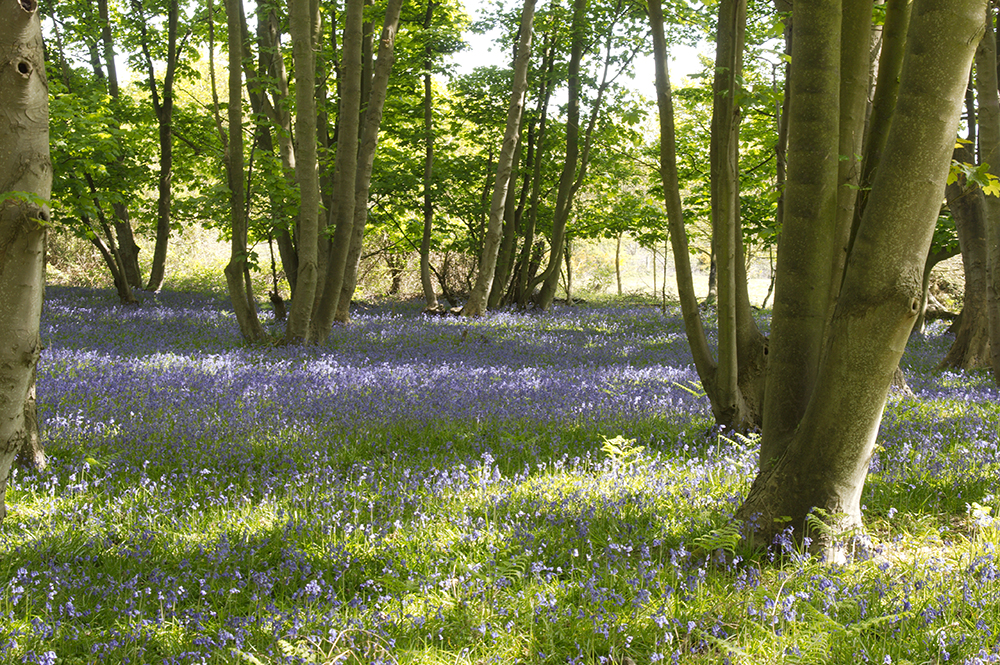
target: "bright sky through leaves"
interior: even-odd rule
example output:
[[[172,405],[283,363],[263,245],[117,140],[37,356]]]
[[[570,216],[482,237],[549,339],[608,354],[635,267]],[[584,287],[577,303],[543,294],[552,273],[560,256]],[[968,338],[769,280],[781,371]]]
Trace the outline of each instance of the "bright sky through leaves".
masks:
[[[509,57],[506,51],[498,48],[494,41],[501,32],[496,29],[484,34],[467,32],[462,36],[469,45],[468,49],[451,56],[457,74],[469,73],[475,68],[489,65],[510,66]],[[671,57],[670,68],[671,80],[675,86],[702,69],[698,59],[699,52],[711,55],[711,44],[704,43],[696,47],[684,45],[673,45],[670,50]],[[633,87],[649,100],[655,100],[654,64],[652,53],[638,55],[635,62],[635,76],[631,83]],[[481,0],[466,0],[465,6],[473,22],[479,18],[479,9],[482,4]]]

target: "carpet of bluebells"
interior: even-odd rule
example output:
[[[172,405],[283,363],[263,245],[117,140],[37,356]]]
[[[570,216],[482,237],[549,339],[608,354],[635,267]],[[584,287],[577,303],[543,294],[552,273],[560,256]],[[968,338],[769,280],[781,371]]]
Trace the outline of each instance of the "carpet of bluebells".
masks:
[[[54,288],[47,295],[37,388],[49,465],[44,471],[16,468],[6,499],[11,513],[0,527],[0,662],[5,663],[853,663],[1000,663],[1000,524],[993,521],[998,473],[998,395],[985,374],[934,371],[951,340],[941,326],[913,339],[902,364],[915,397],[891,397],[864,498],[868,532],[851,537],[848,564],[831,566],[802,554],[788,537],[764,554],[745,551],[729,521],[755,472],[755,442],[712,429],[677,313],[627,304],[562,307],[548,314],[498,313],[476,321],[421,316],[416,303],[386,302],[361,306],[324,347],[246,348],[240,342],[234,317],[223,301],[200,295],[150,294],[140,308],[115,307],[107,291]]]

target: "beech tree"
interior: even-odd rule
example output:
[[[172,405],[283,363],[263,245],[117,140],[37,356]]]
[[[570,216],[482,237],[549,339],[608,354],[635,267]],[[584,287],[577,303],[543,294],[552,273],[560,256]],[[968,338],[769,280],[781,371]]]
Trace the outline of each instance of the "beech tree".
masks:
[[[853,44],[870,40],[870,26],[863,20],[841,23],[841,3],[794,3],[789,131],[788,189],[801,188],[801,199],[786,198],[786,214],[780,245],[764,414],[760,471],[739,514],[766,540],[784,526],[777,519],[787,516],[801,534],[809,512],[820,508],[833,528],[848,529],[861,525],[860,499],[889,387],[920,307],[923,268],[933,234],[951,158],[970,61],[984,25],[985,0],[916,0],[912,11],[896,106],[866,205],[852,242],[845,248],[838,206],[825,207],[846,185],[838,174],[837,155],[845,133],[860,131],[839,108],[815,92],[817,77],[838,82],[859,71],[836,73],[838,58]],[[807,327],[788,325],[804,316],[799,303],[816,305],[802,295],[810,291],[809,275],[795,272],[789,259],[802,253],[829,257],[823,308],[813,310],[823,323]],[[844,0],[842,14],[860,16],[871,10],[871,1]],[[833,226],[831,238],[816,237],[809,229]]]
[[[897,99],[863,212],[855,224],[858,167],[870,62],[857,54],[868,51],[871,41],[872,0],[796,0],[793,4],[789,91],[787,176],[770,339],[764,350],[767,360],[759,473],[737,515],[750,539],[764,545],[789,525],[797,534],[818,537],[817,546],[832,554],[828,534],[862,525],[860,498],[889,388],[921,304],[923,272],[948,175],[970,63],[984,25],[986,0],[915,0],[908,28]],[[658,39],[657,74],[663,145],[673,141],[663,41]],[[670,153],[663,149],[664,183],[670,197]],[[830,528],[809,532],[809,514],[824,520]],[[657,0],[651,0],[651,17],[659,9]]]
[[[296,0],[289,3],[289,31],[292,42],[295,68],[297,73],[295,134],[298,144],[294,154],[294,169],[300,192],[300,201],[297,225],[298,244],[297,257],[296,291],[289,314],[285,339],[292,343],[302,343],[308,340],[314,298],[319,287],[318,246],[320,203],[316,131],[316,111],[314,94],[316,65],[315,54],[317,7],[309,0]]]
[[[242,0],[226,0],[228,31],[229,71],[228,140],[226,144],[225,159],[228,185],[230,193],[231,247],[230,260],[225,269],[227,284],[242,337],[251,342],[261,342],[266,338],[266,334],[258,318],[247,266],[247,239],[248,233],[245,203],[243,141],[242,92],[242,35],[240,30],[242,7]]]
[[[992,4],[988,5],[985,24],[985,33],[976,52],[977,85],[980,113],[980,139],[984,162],[993,165],[993,175],[1000,166],[1000,96],[997,67],[998,56]],[[987,218],[987,305],[989,313],[990,365],[995,381],[1000,383],[1000,196],[989,196],[986,202]]]
[[[0,337],[4,342],[0,347],[0,521],[6,514],[4,499],[10,468],[22,446],[31,442],[31,425],[35,366],[41,349],[39,326],[43,295],[43,268],[52,174],[48,143],[48,101],[43,46],[36,0],[3,0],[0,4],[0,294]]]
[[[962,174],[956,174],[955,180],[946,186],[946,199],[954,222],[961,251],[964,274],[963,305],[952,345],[938,368],[972,369],[987,365],[990,348],[990,336],[986,298],[987,284],[986,197],[980,187]],[[974,151],[969,143],[961,143],[955,148],[954,158],[957,162],[970,165],[975,162]],[[974,140],[976,124],[973,109],[969,119],[970,140]]]

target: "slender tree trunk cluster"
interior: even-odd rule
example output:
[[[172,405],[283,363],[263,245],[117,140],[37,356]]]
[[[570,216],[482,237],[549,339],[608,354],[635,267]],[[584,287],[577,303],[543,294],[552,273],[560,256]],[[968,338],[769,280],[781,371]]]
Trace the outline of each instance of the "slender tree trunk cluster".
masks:
[[[607,24],[595,28],[585,0],[574,0],[568,32],[570,47],[568,62],[565,149],[561,164],[550,226],[543,242],[538,236],[538,211],[543,182],[541,170],[549,145],[546,141],[546,114],[556,80],[553,76],[556,46],[561,36],[558,26],[551,25],[541,31],[543,36],[536,96],[538,106],[526,133],[526,146],[521,145],[521,128],[507,125],[507,135],[515,137],[510,174],[502,176],[507,182],[504,199],[496,199],[496,188],[490,208],[490,221],[477,267],[477,283],[461,313],[467,316],[479,316],[489,308],[515,303],[522,308],[530,304],[546,310],[554,301],[565,259],[565,246],[572,236],[570,223],[577,194],[586,179],[595,132],[604,108],[607,91],[621,73],[628,70],[637,51],[634,47],[616,60],[616,28],[627,19],[628,7],[622,2],[616,3]],[[602,71],[593,82],[589,97],[589,115],[582,115],[582,102],[587,97],[586,82],[592,78],[584,75],[582,67],[585,61],[599,46]],[[482,286],[488,284],[488,299],[480,303]],[[531,26],[525,26],[522,12],[521,37]],[[520,175],[522,182],[520,189],[512,185]]]
[[[978,47],[975,58],[977,95],[979,104],[980,146],[982,162],[1000,167],[1000,94],[998,80],[998,53],[993,6],[987,5],[985,34]],[[988,311],[988,328],[990,343],[989,364],[995,381],[1000,385],[1000,196],[988,196],[985,203],[987,217],[986,230],[987,264],[986,304]]]
[[[497,166],[496,175],[489,211],[489,221],[475,284],[462,311],[464,316],[481,316],[486,310],[487,301],[494,277],[497,258],[500,246],[504,208],[512,172],[515,151],[520,131],[524,102],[532,36],[532,23],[535,5],[534,0],[524,0],[520,26],[520,36],[514,70],[514,79],[507,116],[506,129]]]
[[[258,7],[258,71],[244,65],[251,105],[257,113],[263,113],[277,130],[279,152],[286,175],[299,191],[299,205],[293,233],[287,228],[278,228],[277,239],[282,262],[293,292],[284,341],[295,344],[325,341],[336,322],[346,323],[356,283],[367,216],[367,203],[377,140],[388,84],[402,0],[388,2],[376,60],[364,25],[364,0],[352,0],[346,5],[343,47],[336,79],[340,94],[336,128],[336,156],[332,173],[322,165],[318,147],[330,145],[326,120],[316,100],[326,95],[317,74],[319,66],[316,55],[323,30],[317,1],[297,0],[290,3],[289,24],[296,74],[294,137],[291,117],[286,110],[289,88],[278,46],[280,41],[276,16],[271,8]],[[234,231],[233,258],[227,276],[233,301],[253,303],[247,278],[242,293],[235,277],[237,265],[246,266],[245,231],[239,244]],[[244,43],[249,43],[241,0],[234,0],[229,10],[237,19]],[[266,125],[257,127],[267,149],[274,149],[272,130]],[[246,340],[257,341],[256,324],[241,329]],[[270,97],[266,92],[265,79],[273,82]],[[258,313],[252,308],[246,312],[256,321]],[[239,217],[233,195],[234,220]]]

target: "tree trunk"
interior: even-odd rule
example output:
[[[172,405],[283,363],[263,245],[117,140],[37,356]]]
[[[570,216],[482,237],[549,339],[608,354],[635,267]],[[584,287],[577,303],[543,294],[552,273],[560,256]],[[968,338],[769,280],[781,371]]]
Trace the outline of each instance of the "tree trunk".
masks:
[[[694,285],[680,193],[676,159],[676,141],[673,106],[669,77],[661,0],[649,0],[648,5],[654,48],[655,76],[660,129],[660,173],[665,199],[672,252],[674,259],[678,291],[686,334],[698,375],[706,392],[710,394],[714,392],[716,364],[711,352],[701,317]]]
[[[861,176],[863,146],[869,95],[871,88],[871,56],[872,4],[870,0],[862,1],[844,0],[842,12],[842,23],[839,139],[837,189],[837,205],[838,211],[832,239],[834,252],[829,283],[829,318],[839,293],[850,245]]]
[[[115,232],[117,236],[119,250],[124,267],[126,282],[132,288],[142,288],[141,272],[138,261],[139,249],[135,242],[127,206],[122,202],[113,203]],[[110,98],[116,102],[121,98],[115,59],[115,51],[107,0],[98,0],[98,7],[101,26],[101,35],[107,78],[108,91]],[[120,155],[116,161],[116,166],[120,167],[124,158]]]
[[[565,244],[564,258],[565,262],[565,281],[566,301],[567,305],[573,305],[572,292],[572,278],[571,249],[570,240],[568,237]]]
[[[739,105],[736,100],[741,73],[746,19],[746,0],[722,0],[719,7],[710,150],[713,233],[713,240],[718,269],[718,359],[715,390],[711,402],[721,424],[741,426],[755,421],[739,387],[740,368],[737,333],[737,291],[738,285],[737,264],[742,262],[738,184]]]
[[[715,238],[713,237],[710,244],[709,259],[709,270],[706,296],[703,302],[705,306],[715,305],[718,295],[718,261]]]
[[[652,266],[653,286],[652,291],[654,298],[657,293],[657,251],[655,246],[651,249],[652,257]]]
[[[297,225],[297,263],[296,288],[290,308],[285,338],[286,343],[301,344],[309,341],[313,305],[318,283],[319,192],[316,126],[316,107],[314,94],[316,65],[313,22],[314,14],[311,0],[289,0],[289,29],[292,42],[296,81],[296,111],[295,128],[296,146],[294,154],[295,179],[299,186],[300,201]]]
[[[935,251],[932,249],[929,253],[925,262],[922,284],[922,292],[920,312],[914,326],[914,331],[922,333],[925,332],[927,310],[931,299],[929,288],[930,288],[930,280],[933,269],[936,265],[957,255],[959,252],[952,250],[945,250]]]
[[[589,162],[591,141],[602,103],[604,94],[610,82],[609,73],[612,60],[612,38],[614,23],[604,28],[607,32],[604,50],[602,79],[597,89],[581,148],[579,125],[580,100],[582,89],[582,79],[580,75],[580,65],[587,41],[585,21],[587,4],[586,0],[574,0],[573,7],[571,55],[569,65],[566,135],[567,144],[566,159],[560,178],[555,209],[553,215],[549,262],[545,270],[528,285],[530,292],[539,281],[542,285],[535,304],[543,310],[552,302],[558,284],[559,270],[567,226],[574,198],[584,180]],[[630,57],[622,66],[627,68]]]
[[[960,245],[965,278],[962,314],[954,341],[938,368],[971,369],[985,366],[989,362],[990,346],[989,315],[987,309],[987,218],[985,197],[979,185],[965,182],[965,177],[959,176],[958,180],[946,186],[947,201],[955,223]],[[954,159],[971,163],[974,159],[972,152],[967,146],[954,149]]]
[[[40,429],[37,415],[36,392],[36,372],[33,372],[24,410],[24,418],[27,440],[19,450],[16,463],[19,467],[38,471],[47,468],[47,457],[40,436]]]
[[[619,233],[616,240],[615,265],[615,269],[617,289],[617,295],[622,297],[622,288],[621,265],[620,257],[622,237],[623,233]],[[654,279],[654,296],[656,291],[655,286],[655,276]],[[654,276],[655,274],[655,261],[654,263]]]
[[[783,92],[780,103],[775,104],[777,142],[775,146],[775,185],[777,197],[775,215],[775,225],[779,232],[782,224],[784,207],[784,195],[787,165],[787,130],[789,91],[789,62],[791,54],[792,24],[790,13],[792,12],[791,0],[774,0],[776,12],[789,14],[788,18],[785,22],[784,35],[784,54],[786,60],[783,66],[784,73]],[[774,284],[774,268],[772,259],[771,272],[772,276],[764,306],[771,294]]]
[[[257,25],[256,32],[258,59],[257,69],[252,68],[250,59],[244,59],[243,68],[246,79],[246,93],[257,122],[256,135],[259,149],[269,155],[275,150],[272,126],[277,127],[278,148],[283,174],[290,188],[295,188],[295,161],[289,112],[287,79],[281,54],[277,18],[273,7],[260,3],[257,7]],[[283,269],[293,298],[296,292],[298,263],[293,239],[290,232],[291,220],[284,208],[285,202],[279,192],[269,191],[268,196],[272,223],[271,234],[277,241]],[[209,0],[209,66],[214,106],[218,107],[213,58],[214,30],[212,19],[212,0]],[[240,22],[245,50],[250,50],[250,38],[245,15],[241,7]],[[217,126],[225,146],[226,140],[221,123],[221,119],[217,118]],[[273,83],[273,101],[265,92]]]
[[[289,93],[288,81],[280,46],[280,29],[278,19],[273,7],[267,7],[262,3],[258,5],[257,30],[261,74],[270,76],[275,83],[275,91],[269,101],[267,95],[261,94],[262,109],[277,128],[278,147],[283,170],[293,184],[298,182],[291,116],[288,103]],[[293,300],[297,292],[299,262],[295,239],[290,229],[290,224],[285,223],[274,230],[283,267]]]
[[[159,140],[159,167],[156,235],[150,274],[146,289],[152,291],[159,291],[164,279],[167,250],[171,227],[170,217],[171,211],[173,82],[179,58],[177,39],[179,13],[178,0],[171,0],[168,5],[167,35],[168,43],[167,58],[161,99],[157,88],[144,17],[139,13],[143,41],[142,45],[145,56],[152,102],[158,122]],[[141,0],[133,0],[133,5],[139,5]]]
[[[430,254],[433,220],[432,182],[433,168],[433,134],[431,70],[432,62],[432,52],[429,35],[435,2],[428,0],[424,21],[424,31],[428,42],[425,51],[424,70],[424,127],[425,157],[423,179],[423,229],[420,250],[420,274],[425,303],[424,311],[436,311],[438,307],[436,293],[431,279],[430,262]]]
[[[128,305],[136,305],[138,302],[132,289],[127,280],[127,275],[123,259],[116,242],[114,233],[108,223],[100,202],[96,185],[90,174],[86,172],[85,176],[91,192],[101,230],[107,240],[107,246],[100,240],[100,235],[95,233],[91,241],[98,248],[112,276],[121,304]],[[84,218],[84,222],[90,225],[88,219]]]
[[[728,0],[720,4],[717,76],[714,86],[718,108],[714,111],[712,160],[714,209],[717,222],[716,242],[725,253],[727,268],[723,299],[720,303],[720,320],[720,358],[717,364],[709,348],[695,291],[679,190],[674,145],[673,111],[666,65],[666,50],[662,24],[662,11],[658,2],[649,2],[650,19],[653,30],[657,88],[661,130],[660,162],[677,283],[686,332],[703,389],[709,398],[716,422],[738,431],[758,427],[763,388],[763,370],[766,351],[764,340],[756,328],[749,305],[741,237],[738,228],[736,173],[736,107],[728,101],[736,96],[745,6],[743,2]]]
[[[47,202],[51,195],[52,170],[48,142],[48,98],[43,45],[36,0],[0,0],[0,293],[5,294],[0,303],[0,380],[0,522],[6,515],[4,499],[10,469],[22,445],[31,441],[30,416],[35,369],[41,348],[39,324],[43,298],[46,225],[50,218]]]
[[[993,166],[992,171],[996,174],[996,166],[1000,166],[1000,99],[998,95],[997,47],[992,6],[987,4],[984,36],[976,53],[976,85],[979,104],[979,127],[981,162]],[[1000,384],[1000,245],[1000,196],[987,196],[985,202],[986,219],[985,223],[987,275],[985,294],[990,348],[989,358],[994,381]]]
[[[349,308],[357,283],[357,275],[363,244],[364,233],[367,222],[369,193],[380,125],[386,100],[388,83],[394,58],[395,38],[403,0],[391,0],[387,5],[385,18],[379,43],[378,58],[370,86],[370,92],[364,117],[358,157],[357,178],[355,188],[355,207],[351,243],[346,261],[344,280],[336,317],[337,322],[347,323],[349,316]]]
[[[768,385],[765,396],[763,423],[773,434],[761,447],[761,461],[768,462],[782,453],[782,442],[793,433],[806,408],[815,379],[830,309],[830,292],[816,294],[815,289],[828,286],[837,260],[837,220],[840,128],[839,120],[841,75],[841,3],[836,0],[823,0],[810,10],[801,10],[798,1],[793,9],[789,112],[788,171],[784,194],[783,224],[778,251],[775,293],[768,360]],[[868,41],[870,33],[866,31],[863,38]]]
[[[248,233],[245,204],[242,110],[242,71],[241,67],[243,40],[240,28],[242,8],[242,0],[226,0],[227,12],[229,63],[228,145],[226,152],[227,181],[230,190],[231,250],[230,260],[224,271],[232,304],[243,339],[250,343],[261,343],[267,336],[258,318],[252,295],[245,277],[248,256],[247,247],[247,237]]]
[[[527,219],[522,228],[522,244],[517,263],[518,267],[515,273],[511,299],[522,309],[526,308],[531,295],[528,291],[528,285],[531,279],[532,252],[535,245],[535,233],[542,182],[541,174],[545,147],[548,107],[554,84],[552,73],[554,65],[554,38],[546,44],[543,57],[545,75],[541,79],[541,89],[538,96],[538,129],[531,163],[531,188],[528,201]]]
[[[802,316],[806,310],[825,318],[818,305],[827,303],[829,273],[818,282],[809,282],[807,273],[789,274],[788,251],[825,257],[810,246],[828,244],[824,237],[805,238],[799,226],[833,226],[837,208],[824,201],[837,197],[824,187],[814,192],[825,199],[811,214],[800,200],[789,207],[782,238],[804,239],[779,246],[779,278],[772,330],[798,320],[799,334],[827,340],[820,361],[812,361],[811,345],[791,336],[772,336],[771,357],[789,358],[778,344],[791,344],[803,362],[815,362],[805,378],[783,365],[768,377],[767,402],[761,448],[777,453],[762,457],[760,471],[737,514],[752,542],[765,545],[789,525],[798,536],[818,537],[819,549],[834,557],[830,533],[861,526],[860,499],[887,394],[920,305],[922,274],[949,168],[969,66],[982,23],[985,0],[916,0],[901,78],[899,96],[885,148],[850,255],[836,307],[826,332]],[[806,96],[823,88],[822,82],[835,79],[840,46],[824,41],[842,32],[831,27],[841,17],[839,3],[802,2],[795,3],[792,69],[793,90],[790,143],[797,153],[803,149],[803,133],[819,134],[834,142],[839,106],[826,99],[826,111],[817,105],[805,118],[793,95]],[[815,155],[801,154],[789,162],[789,183],[804,188],[804,167],[821,181],[838,168]],[[801,303],[802,309],[790,307],[789,290],[812,291],[815,302]],[[791,400],[780,411],[772,400],[773,389]],[[812,512],[829,527],[812,531],[807,517]],[[799,88],[804,71],[811,71],[812,89]],[[809,397],[804,400],[789,391],[787,384],[798,386]]]
[[[325,341],[330,335],[341,297],[349,251],[354,228],[360,127],[364,0],[348,0],[346,5],[340,83],[340,100],[337,127],[337,144],[333,206],[330,211],[329,220],[335,222],[321,298],[314,312],[311,324],[311,338],[317,343]]]
[[[502,230],[503,215],[516,146],[519,138],[527,80],[527,72],[529,63],[535,0],[524,0],[519,32],[519,41],[514,70],[514,76],[504,139],[498,159],[496,177],[491,200],[488,225],[482,254],[478,268],[476,282],[462,311],[463,316],[478,317],[485,313],[489,294],[494,277]]]
[[[494,309],[499,307],[510,277],[512,259],[516,243],[517,230],[520,214],[518,189],[511,185],[518,180],[524,149],[523,141],[519,141],[516,148],[508,190],[504,208],[504,215],[497,260],[494,272],[494,278],[487,302],[487,309]],[[534,147],[534,126],[532,122],[527,131],[527,163],[530,164]],[[524,174],[520,191],[521,206],[526,196],[526,190],[530,185],[528,175]]]
[[[661,298],[661,314],[666,317],[667,314],[667,291],[666,287],[667,275],[667,258],[669,254],[669,238],[664,245],[664,251],[663,255],[664,257],[662,269]]]
[[[871,183],[883,152],[891,118],[894,111],[899,89],[899,78],[904,54],[912,4],[911,0],[887,0],[885,21],[882,32],[882,45],[878,67],[878,74],[868,122],[858,197],[851,233],[852,242],[866,204]]]

